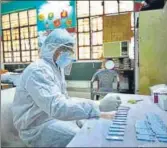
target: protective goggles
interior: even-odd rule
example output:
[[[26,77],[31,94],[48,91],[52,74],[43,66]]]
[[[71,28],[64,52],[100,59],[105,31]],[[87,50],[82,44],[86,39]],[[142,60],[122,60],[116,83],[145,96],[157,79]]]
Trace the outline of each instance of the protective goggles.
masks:
[[[75,47],[72,46],[62,45],[59,49],[61,50],[60,53],[64,53],[62,52],[68,53],[69,56],[72,57],[74,56],[74,52],[73,48]]]

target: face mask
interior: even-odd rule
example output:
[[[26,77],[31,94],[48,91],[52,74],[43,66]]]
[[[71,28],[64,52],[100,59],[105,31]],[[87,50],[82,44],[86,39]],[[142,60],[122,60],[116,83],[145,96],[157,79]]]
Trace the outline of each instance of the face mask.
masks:
[[[71,72],[72,68],[72,63],[70,64],[64,68],[64,74],[67,76],[69,76]]]
[[[63,52],[63,54],[62,52],[56,61],[56,64],[61,68],[65,68],[67,66],[72,63],[72,58],[71,58],[69,53],[67,52]]]
[[[72,68],[73,63],[77,62],[76,61],[75,59],[72,59],[72,63],[65,67],[64,70],[64,74],[68,76],[70,75]]]

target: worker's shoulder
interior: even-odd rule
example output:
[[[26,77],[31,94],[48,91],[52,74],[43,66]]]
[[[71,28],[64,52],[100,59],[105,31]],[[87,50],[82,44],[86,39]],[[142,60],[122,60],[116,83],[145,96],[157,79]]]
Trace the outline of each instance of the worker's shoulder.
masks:
[[[41,72],[39,71],[46,73],[52,72],[52,67],[49,65],[51,64],[49,64],[45,61],[42,59],[40,59],[32,63],[24,70],[23,75],[29,75],[36,72]]]
[[[101,72],[110,73],[116,73],[116,71],[111,69],[112,70],[108,69],[100,69],[96,72],[99,73],[103,73]]]
[[[116,74],[118,73],[114,70],[104,69],[99,69],[96,73],[97,75],[110,74]]]

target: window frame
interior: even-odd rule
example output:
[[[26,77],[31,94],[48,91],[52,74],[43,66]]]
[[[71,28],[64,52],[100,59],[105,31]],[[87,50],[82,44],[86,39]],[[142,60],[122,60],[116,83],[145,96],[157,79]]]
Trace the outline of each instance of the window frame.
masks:
[[[76,11],[77,27],[77,50],[76,48],[77,52],[77,60],[83,61],[94,60],[100,60],[100,58],[96,59],[93,58],[93,47],[96,46],[102,46],[103,48],[103,44],[101,45],[93,45],[92,34],[94,32],[95,32],[97,31],[93,31],[91,28],[92,18],[98,17],[102,17],[102,21],[103,21],[103,17],[107,15],[111,15],[122,14],[130,12],[134,14],[134,0],[133,3],[133,11],[120,11],[120,0],[116,0],[117,2],[118,8],[118,12],[114,13],[105,13],[105,0],[102,0],[102,4],[101,4],[103,8],[102,8],[103,10],[103,14],[101,15],[91,15],[91,11],[90,0],[88,0],[89,7],[89,11],[88,16],[86,16],[78,17],[78,7],[77,2],[80,0],[77,0],[76,3]],[[89,31],[88,31],[90,35],[90,58],[88,59],[80,59],[79,56],[79,47],[80,49],[79,42],[79,33],[82,33],[78,31],[79,29],[78,20],[80,19],[84,19],[87,18],[89,19]],[[134,30],[134,26],[132,26],[131,29]],[[103,35],[103,29],[101,30],[102,32]],[[133,23],[134,25],[134,21],[135,21],[134,19]]]
[[[10,64],[25,63],[29,63],[33,61],[32,58],[32,52],[34,51],[38,52],[38,43],[37,36],[38,38],[37,29],[37,19],[35,23],[30,25],[30,21],[31,17],[35,17],[29,14],[33,9],[36,13],[36,18],[37,16],[37,10],[36,8],[32,8],[30,9],[24,10],[7,13],[2,15],[1,18],[6,15],[8,15],[9,19],[9,27],[4,29],[2,26],[2,43],[3,59],[3,63],[6,64]],[[18,20],[18,25],[16,27],[12,27],[11,23],[12,25],[11,15],[13,14],[16,13],[17,15]],[[27,14],[26,18],[27,20],[27,24],[25,25],[20,25],[21,20],[20,15],[21,12],[26,12]],[[25,27],[28,31],[28,38],[22,38],[22,31],[20,30],[24,29]],[[24,40],[28,40],[29,43],[28,44],[29,48],[25,50],[25,48],[23,51],[22,45],[22,41],[26,41]],[[18,37],[17,39],[13,39],[12,35],[12,31],[14,30],[17,29],[18,31]],[[4,37],[4,31],[9,31],[10,33],[10,40],[6,39],[5,41]],[[31,44],[32,44],[31,40],[34,39],[36,39],[37,40],[36,45],[36,47],[32,49]],[[10,51],[6,51],[5,48],[5,44],[9,43],[7,42],[10,42],[10,46],[11,50]],[[13,44],[17,42],[19,42],[19,46],[18,44],[19,50],[14,50],[14,46]],[[11,59],[10,63],[8,60],[6,62],[6,59],[10,59],[7,56],[6,58],[5,53],[11,53]],[[36,36],[31,36],[30,29],[32,27],[34,27],[34,35]],[[27,56],[23,56],[22,53],[23,52],[29,52],[29,55]],[[29,57],[29,62],[28,60],[24,61],[24,57]],[[17,57],[13,55],[18,52],[19,54],[20,55]],[[4,22],[2,20],[1,22],[1,27]],[[40,55],[38,54],[35,56],[37,57]],[[18,57],[19,57],[20,60],[18,62]],[[17,60],[14,59],[16,58]],[[8,47],[7,45],[6,47]]]

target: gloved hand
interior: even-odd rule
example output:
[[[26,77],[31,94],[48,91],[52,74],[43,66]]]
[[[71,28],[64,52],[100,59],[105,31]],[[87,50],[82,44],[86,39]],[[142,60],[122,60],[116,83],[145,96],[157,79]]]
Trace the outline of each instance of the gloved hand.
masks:
[[[113,96],[106,96],[101,100],[100,101],[100,106],[99,104],[100,110],[100,111],[104,112],[115,111],[117,110],[121,103],[121,101],[120,97],[116,95],[111,95]]]
[[[113,119],[116,113],[117,112],[113,111],[111,112],[101,112],[100,118],[112,120],[110,119]]]

